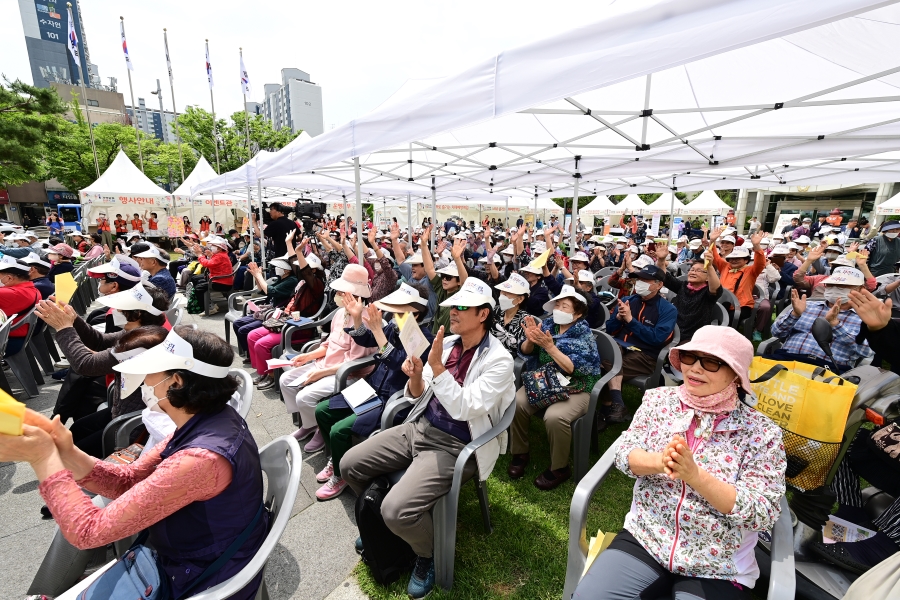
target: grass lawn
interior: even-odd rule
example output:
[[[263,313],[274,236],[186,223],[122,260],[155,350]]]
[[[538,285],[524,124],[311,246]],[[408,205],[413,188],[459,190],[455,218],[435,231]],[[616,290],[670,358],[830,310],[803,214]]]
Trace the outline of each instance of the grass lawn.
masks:
[[[549,448],[543,423],[539,418],[532,418],[530,434],[532,459],[522,480],[511,481],[505,471],[512,457],[508,454],[500,457],[488,483],[493,533],[487,536],[483,528],[478,501],[472,484],[463,485],[460,496],[454,585],[450,593],[437,588],[430,597],[461,599],[509,598],[558,600],[562,595],[566,567],[570,502],[576,486],[571,480],[550,492],[539,491],[532,482],[549,464]],[[631,502],[633,480],[614,469],[595,496],[589,512],[587,527],[588,532],[620,530]],[[361,589],[376,600],[407,598],[405,591],[409,579],[405,576],[388,588],[382,587],[373,580],[364,564],[360,563],[356,570]],[[600,435],[599,444],[602,453],[626,427],[622,424],[610,427]],[[624,396],[629,410],[633,412],[639,405],[640,395],[637,389],[626,386]],[[591,463],[596,462],[601,454],[592,454]]]

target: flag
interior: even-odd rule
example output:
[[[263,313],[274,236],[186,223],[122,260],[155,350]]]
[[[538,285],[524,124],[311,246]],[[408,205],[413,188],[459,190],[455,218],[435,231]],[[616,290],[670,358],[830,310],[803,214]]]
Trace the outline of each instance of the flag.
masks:
[[[208,43],[206,46],[206,68],[208,79],[209,88],[212,89],[214,86],[213,75],[209,56]]]
[[[75,26],[71,8],[68,8],[68,18],[69,22],[68,33],[68,44],[69,50],[77,65],[80,64],[80,54],[78,46],[78,38],[75,30]]]
[[[240,60],[241,82],[243,93],[248,96],[251,95],[251,84],[249,78],[248,73],[244,64],[242,56],[241,55]]]
[[[122,47],[125,58],[126,65],[129,70],[133,71],[133,65],[130,59],[129,51],[128,51],[125,33],[124,28],[124,21],[120,21],[120,29],[121,33]]]
[[[167,36],[164,32],[164,41],[165,53],[170,84],[171,86],[173,83],[173,73],[170,58],[167,40]]]

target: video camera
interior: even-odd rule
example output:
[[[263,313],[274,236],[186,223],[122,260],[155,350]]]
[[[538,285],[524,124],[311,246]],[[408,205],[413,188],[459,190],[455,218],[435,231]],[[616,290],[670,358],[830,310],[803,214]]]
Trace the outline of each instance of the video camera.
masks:
[[[300,219],[303,225],[304,235],[313,235],[316,221],[324,217],[326,213],[326,207],[324,203],[311,202],[303,203],[298,201],[294,208],[295,216]]]

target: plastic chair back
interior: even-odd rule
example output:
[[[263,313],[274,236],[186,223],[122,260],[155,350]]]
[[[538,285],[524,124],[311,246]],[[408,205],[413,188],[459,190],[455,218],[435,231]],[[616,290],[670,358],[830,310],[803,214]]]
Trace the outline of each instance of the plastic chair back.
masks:
[[[729,326],[737,328],[740,317],[741,310],[741,306],[734,293],[727,289],[723,288],[722,290],[722,294],[718,302],[724,305],[729,305],[734,309],[731,313],[731,317]]]
[[[714,320],[712,324],[721,326],[730,327],[730,317],[728,312],[726,308],[723,304],[717,302],[716,306],[718,309],[719,315]]]
[[[190,600],[220,600],[228,598],[239,592],[261,571],[265,568],[267,561],[277,545],[287,526],[300,484],[302,457],[298,442],[291,436],[285,436],[274,440],[260,450],[260,459],[262,470],[266,474],[267,486],[264,499],[271,512],[272,523],[263,544],[248,564],[233,577],[215,586],[195,595],[190,596]],[[268,598],[264,576],[260,592],[263,598]]]
[[[236,393],[240,396],[240,408],[238,412],[241,417],[246,420],[252,404],[253,390],[254,389],[251,377],[244,369],[229,369],[229,374],[238,378],[239,382],[239,386]]]

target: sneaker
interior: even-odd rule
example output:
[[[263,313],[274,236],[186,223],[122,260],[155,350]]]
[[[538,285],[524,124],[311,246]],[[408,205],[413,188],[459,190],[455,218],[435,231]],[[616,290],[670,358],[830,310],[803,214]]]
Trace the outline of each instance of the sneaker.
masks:
[[[433,558],[429,558],[417,557],[414,569],[407,588],[407,593],[410,598],[417,600],[425,597],[430,594],[434,587],[435,581],[435,571]]]
[[[53,366],[57,369],[67,369],[71,366],[70,365],[69,361],[65,358],[64,358],[59,361],[55,362]]]
[[[218,305],[216,304],[212,304],[209,310],[208,314],[211,315],[217,314],[219,311]]]
[[[607,424],[624,423],[632,420],[632,414],[628,413],[624,404],[613,403],[604,416]]]
[[[363,544],[361,537],[357,537],[356,541],[355,542],[355,549],[356,553],[361,555],[362,554],[364,549]]]
[[[320,430],[317,428],[314,436],[307,444],[304,448],[304,451],[308,453],[318,452],[324,448],[325,444],[324,436],[322,435]]]
[[[302,427],[296,431],[292,434],[295,439],[299,442],[304,440],[312,435],[317,432],[318,428],[317,425],[313,427],[307,428]]]
[[[316,476],[316,481],[319,483],[325,483],[330,480],[334,474],[333,461],[330,457],[328,462],[324,469],[319,472]]]
[[[316,498],[320,501],[326,501],[337,497],[346,489],[348,484],[341,478],[334,475],[332,475],[330,479],[321,487],[316,491]]]
[[[757,331],[754,331],[752,337],[752,341],[755,342],[760,342],[762,341],[762,337],[761,332]]]

